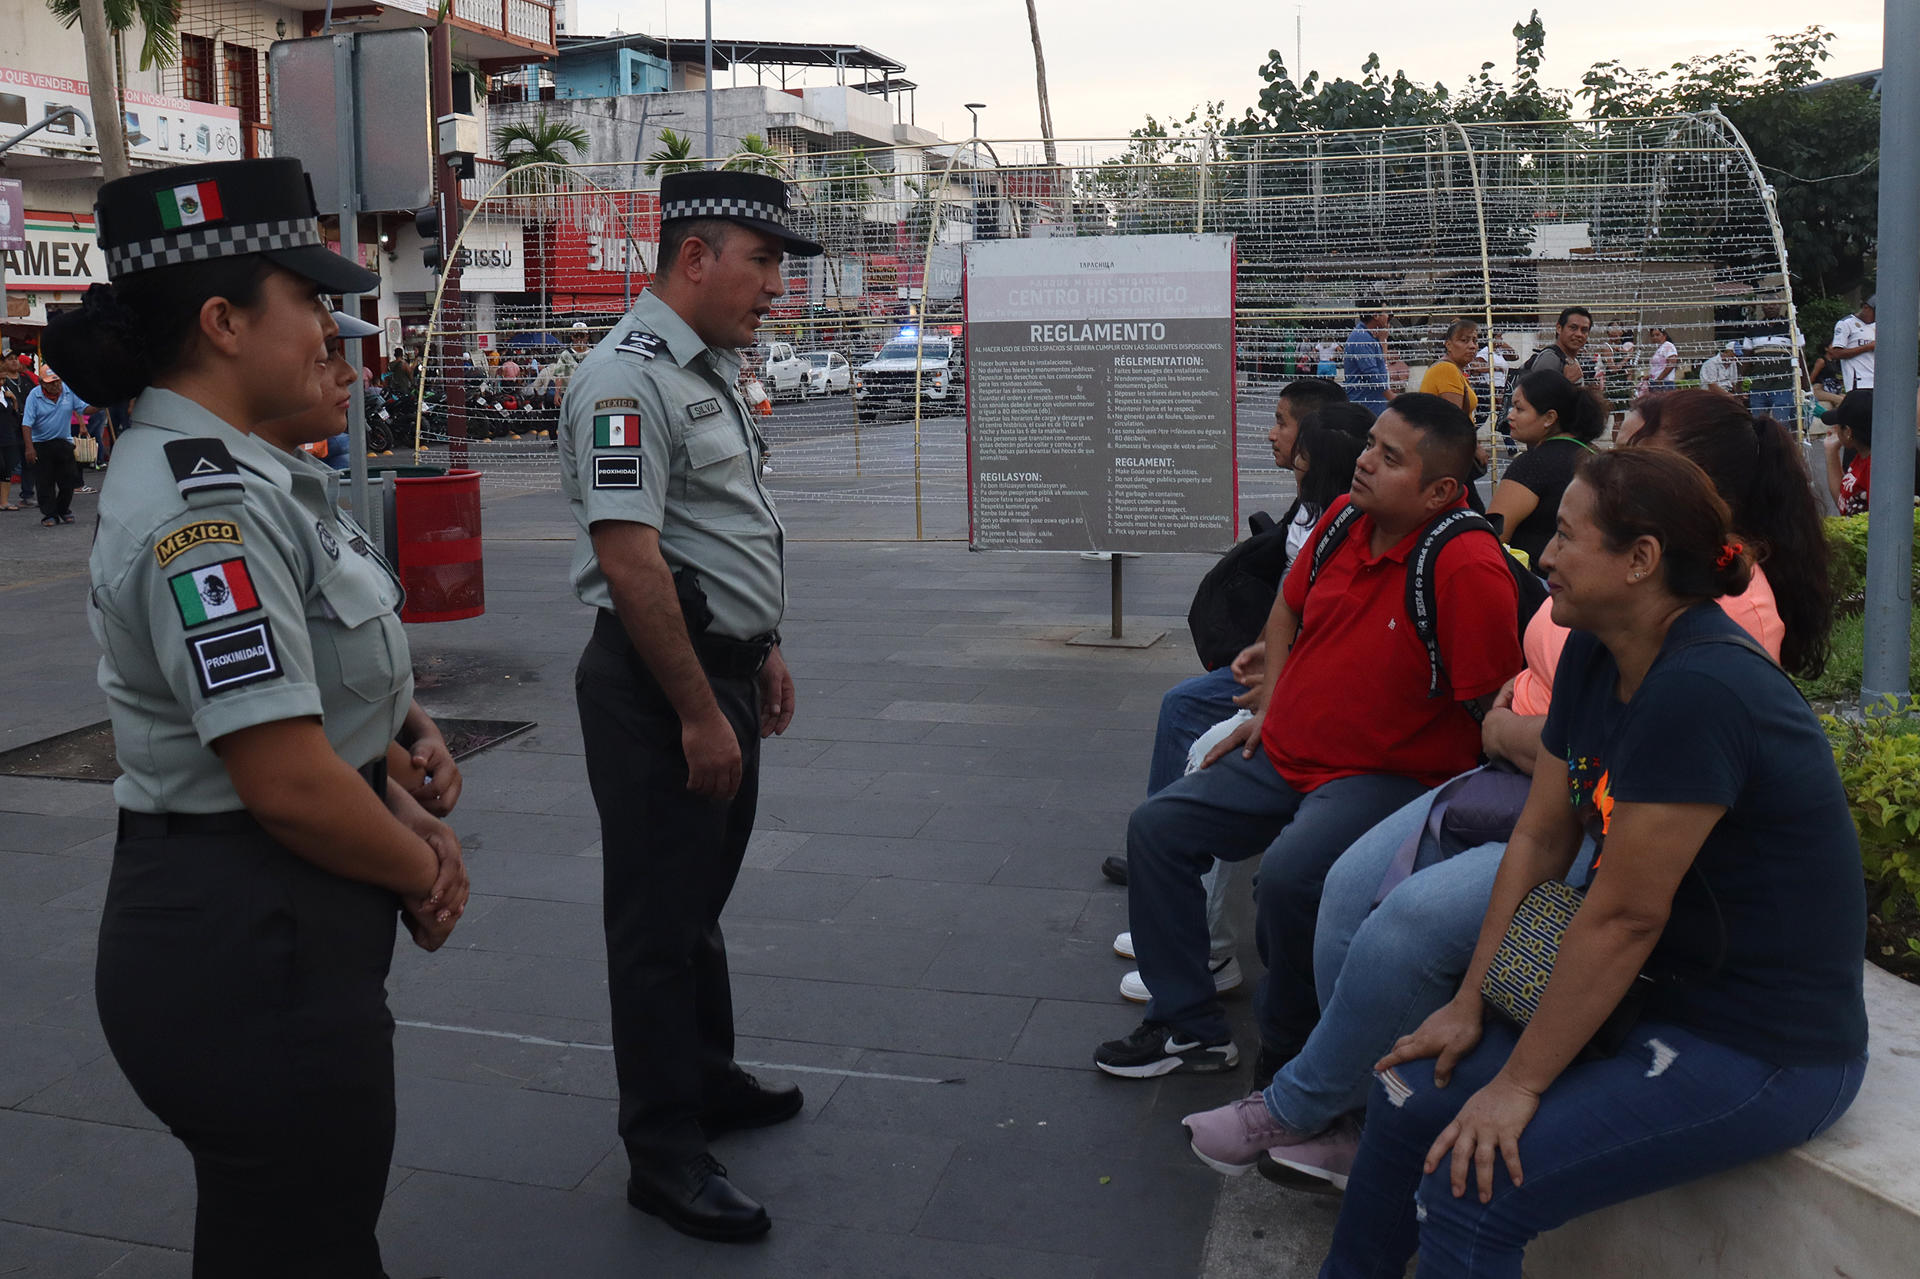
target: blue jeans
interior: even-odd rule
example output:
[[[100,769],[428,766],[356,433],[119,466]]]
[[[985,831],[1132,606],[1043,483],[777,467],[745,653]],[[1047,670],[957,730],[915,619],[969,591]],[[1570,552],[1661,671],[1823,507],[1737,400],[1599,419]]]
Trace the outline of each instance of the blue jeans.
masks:
[[[1423,837],[1412,874],[1375,907],[1373,898],[1395,854],[1425,823],[1434,793],[1428,791],[1366,832],[1339,859],[1326,876],[1315,933],[1313,972],[1322,1017],[1298,1055],[1277,1073],[1264,1094],[1271,1114],[1295,1131],[1317,1133],[1367,1103],[1373,1064],[1400,1038],[1455,995],[1476,946],[1505,844],[1484,844],[1445,858],[1432,835]],[[1567,880],[1581,884],[1594,849],[1586,840]]]
[[[1749,391],[1750,412],[1755,415],[1770,415],[1791,428],[1795,425],[1793,416],[1794,404],[1794,391],[1790,388]]]
[[[1147,787],[1149,797],[1186,774],[1191,745],[1208,730],[1237,712],[1231,698],[1246,690],[1232,675],[1230,667],[1224,666],[1174,685],[1163,697],[1156,729]],[[1226,862],[1215,861],[1202,880],[1206,891],[1209,956],[1224,957],[1233,954],[1237,941],[1227,907],[1232,890],[1245,879]]]
[[[1596,1209],[1694,1180],[1799,1145],[1829,1128],[1851,1104],[1864,1074],[1867,1055],[1833,1066],[1779,1067],[1666,1023],[1642,1022],[1617,1056],[1571,1065],[1547,1091],[1517,1145],[1525,1184],[1516,1188],[1496,1157],[1491,1201],[1481,1205],[1470,1173],[1467,1194],[1456,1199],[1450,1189],[1450,1158],[1426,1176],[1421,1167],[1430,1145],[1472,1095],[1497,1073],[1517,1042],[1514,1030],[1489,1018],[1483,1041],[1456,1068],[1448,1088],[1434,1087],[1431,1061],[1405,1063],[1395,1069],[1412,1093],[1400,1106],[1375,1088],[1359,1151],[1321,1279],[1399,1279],[1417,1248],[1421,1279],[1519,1279],[1524,1248],[1535,1236]]]
[[[1327,870],[1356,838],[1425,788],[1410,778],[1369,774],[1331,782],[1302,795],[1287,783],[1260,750],[1250,760],[1233,750],[1211,767],[1175,781],[1134,810],[1128,825],[1129,911],[1140,976],[1153,995],[1146,1016],[1211,1043],[1227,1038],[1228,1028],[1207,965],[1205,893],[1201,880],[1215,859],[1238,862],[1265,851],[1257,896],[1257,943],[1268,972],[1257,1003],[1263,1044],[1286,1051],[1304,1042],[1319,1014],[1312,982],[1313,940],[1321,885]]]

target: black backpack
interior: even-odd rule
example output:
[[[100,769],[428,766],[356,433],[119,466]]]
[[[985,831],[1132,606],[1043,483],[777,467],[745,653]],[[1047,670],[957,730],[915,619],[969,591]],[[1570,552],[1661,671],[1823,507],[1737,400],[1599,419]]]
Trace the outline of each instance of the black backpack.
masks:
[[[1188,626],[1203,666],[1210,671],[1230,663],[1240,651],[1261,637],[1288,566],[1286,534],[1294,512],[1289,511],[1287,519],[1277,523],[1263,511],[1249,517],[1250,537],[1236,544],[1208,571],[1197,588],[1188,613]]]
[[[1435,574],[1439,552],[1453,537],[1478,530],[1494,538],[1515,580],[1518,594],[1517,630],[1523,641],[1526,627],[1548,595],[1544,581],[1519,562],[1499,540],[1498,531],[1488,519],[1466,507],[1445,512],[1427,526],[1409,559],[1405,591],[1405,608],[1428,655],[1430,668],[1429,698],[1439,694],[1443,667],[1437,635]],[[1333,517],[1314,549],[1309,572],[1308,590],[1361,514],[1350,502]]]

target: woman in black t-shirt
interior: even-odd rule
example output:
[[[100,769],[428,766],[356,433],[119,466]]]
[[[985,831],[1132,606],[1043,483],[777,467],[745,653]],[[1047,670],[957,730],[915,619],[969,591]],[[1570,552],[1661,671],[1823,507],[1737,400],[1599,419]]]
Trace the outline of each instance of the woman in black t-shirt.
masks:
[[[1732,534],[1727,508],[1698,466],[1666,448],[1630,448],[1586,459],[1566,493],[1546,561],[1554,621],[1576,629],[1563,652],[1527,806],[1500,868],[1474,957],[1458,995],[1377,1063],[1379,1080],[1322,1279],[1399,1274],[1417,1248],[1422,1279],[1517,1278],[1529,1240],[1588,1211],[1699,1178],[1799,1144],[1833,1124],[1855,1097],[1866,1065],[1867,1027],[1861,987],[1866,908],[1856,832],[1822,727],[1783,673],[1710,601],[1746,588],[1752,557]],[[1524,1031],[1486,1017],[1480,985],[1521,901],[1536,886],[1567,873],[1584,832],[1599,843],[1595,874],[1558,947],[1552,974]],[[1614,1056],[1582,1052],[1642,973],[1652,980],[1643,1010]]]
[[[1593,451],[1593,443],[1606,429],[1608,413],[1604,400],[1591,388],[1569,382],[1557,369],[1537,369],[1520,377],[1512,390],[1507,421],[1514,438],[1528,449],[1510,465],[1494,492],[1486,513],[1503,517],[1503,539],[1535,565],[1553,532],[1560,499],[1580,459]]]

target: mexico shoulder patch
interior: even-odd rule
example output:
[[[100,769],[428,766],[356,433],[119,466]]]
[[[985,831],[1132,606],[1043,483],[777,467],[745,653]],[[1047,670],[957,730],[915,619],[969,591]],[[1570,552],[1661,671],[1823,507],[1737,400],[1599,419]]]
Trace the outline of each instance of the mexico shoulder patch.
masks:
[[[278,677],[284,673],[278,658],[269,621],[264,618],[251,624],[189,639],[187,643],[194,670],[203,694],[210,697],[220,693]]]
[[[183,624],[190,628],[231,616],[259,609],[260,605],[253,587],[244,557],[236,557],[215,564],[189,570],[168,578],[169,585]]]
[[[610,414],[596,414],[594,418],[594,448],[640,448],[640,416],[635,413],[614,413]]]
[[[231,521],[209,520],[189,523],[159,538],[154,545],[154,556],[160,566],[165,567],[180,555],[196,546],[209,542],[240,545],[243,541],[239,526]]]
[[[642,488],[641,454],[631,454],[594,457],[592,489],[630,489],[637,490]]]

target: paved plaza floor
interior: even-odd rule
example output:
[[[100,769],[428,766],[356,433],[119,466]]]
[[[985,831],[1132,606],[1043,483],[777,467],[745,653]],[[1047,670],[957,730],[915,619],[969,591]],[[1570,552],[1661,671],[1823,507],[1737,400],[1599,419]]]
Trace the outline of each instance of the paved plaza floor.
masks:
[[[763,1244],[726,1247],[687,1240],[624,1203],[600,922],[600,835],[584,776],[571,676],[590,621],[566,585],[571,526],[557,493],[490,494],[486,511],[487,614],[475,621],[410,627],[421,701],[435,714],[535,721],[534,729],[465,761],[466,793],[452,821],[468,850],[476,898],[450,944],[433,956],[399,945],[389,989],[397,1030],[400,1129],[381,1235],[393,1279],[731,1275],[863,1277],[981,1276],[1071,1279],[1313,1274],[1338,1201],[1212,1174],[1189,1154],[1178,1118],[1241,1093],[1247,1070],[1226,1078],[1120,1082],[1091,1068],[1095,1042],[1131,1029],[1140,1009],[1120,1001],[1112,936],[1125,927],[1125,894],[1098,877],[1142,791],[1155,712],[1163,690],[1198,669],[1182,616],[1206,559],[1162,556],[1127,563],[1128,625],[1170,631],[1146,651],[1067,647],[1067,637],[1107,620],[1109,567],[1073,556],[970,553],[961,540],[911,542],[911,506],[790,501],[788,657],[798,682],[798,712],[788,735],[767,745],[757,832],[726,918],[743,1060],[760,1074],[801,1084],[808,1104],[795,1123],[722,1139],[715,1151],[776,1221]],[[185,1277],[193,1195],[188,1157],[134,1098],[105,1048],[91,997],[93,943],[113,845],[114,802],[100,784],[0,778],[0,1276]],[[8,659],[0,690],[0,751],[104,719],[83,605],[92,498],[80,498],[78,525],[44,531],[30,515],[0,515],[0,624]],[[928,536],[964,537],[964,508],[949,497],[925,511]],[[1229,1002],[1250,1057],[1245,995]]]

